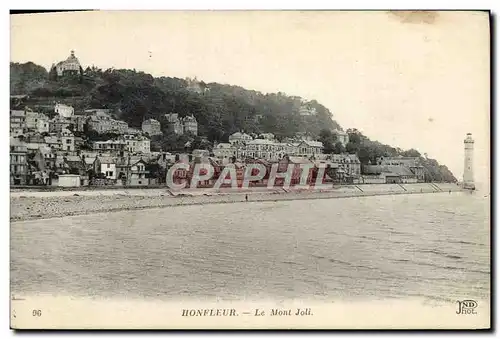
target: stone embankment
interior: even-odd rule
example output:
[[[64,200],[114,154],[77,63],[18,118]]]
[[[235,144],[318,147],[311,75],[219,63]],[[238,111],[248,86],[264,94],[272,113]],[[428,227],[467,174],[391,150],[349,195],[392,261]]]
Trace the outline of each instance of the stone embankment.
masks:
[[[48,218],[95,213],[185,205],[195,205],[245,202],[247,194],[249,202],[264,201],[276,201],[289,200],[346,198],[383,195],[437,193],[462,191],[460,187],[454,184],[385,184],[346,185],[323,189],[312,189],[302,190],[293,188],[287,189],[277,188],[273,189],[261,188],[252,188],[247,190],[213,189],[186,189],[179,191],[173,191],[166,188],[144,189],[87,190],[73,191],[68,190],[42,191],[15,189],[11,190],[10,221],[16,221]]]

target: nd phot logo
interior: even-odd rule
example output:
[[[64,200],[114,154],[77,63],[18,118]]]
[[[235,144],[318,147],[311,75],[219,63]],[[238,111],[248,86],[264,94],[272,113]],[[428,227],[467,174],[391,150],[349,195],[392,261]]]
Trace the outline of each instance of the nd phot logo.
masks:
[[[478,305],[478,303],[474,300],[464,300],[462,301],[457,301],[458,305],[458,309],[456,313],[459,314],[477,314],[475,310]]]

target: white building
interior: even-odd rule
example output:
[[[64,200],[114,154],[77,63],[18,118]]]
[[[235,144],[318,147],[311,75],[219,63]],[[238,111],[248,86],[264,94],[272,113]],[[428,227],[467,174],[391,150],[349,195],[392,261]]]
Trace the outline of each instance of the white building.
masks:
[[[145,120],[142,124],[142,130],[144,133],[148,133],[149,136],[161,135],[162,134],[161,130],[161,126],[160,122],[154,119],[147,119],[149,120]]]
[[[190,133],[194,135],[198,135],[198,124],[196,118],[192,114],[181,118],[179,117],[178,113],[171,113],[163,115],[168,123],[170,127],[175,134],[182,135],[186,133]]]
[[[126,150],[131,153],[135,153],[148,154],[151,152],[150,147],[150,139],[146,138],[147,137],[136,135],[124,135],[124,139],[126,144]]]
[[[361,174],[361,162],[356,154],[331,154],[326,157],[333,163],[338,164],[338,170],[339,172],[352,177],[359,177]]]
[[[66,105],[58,103],[57,103],[54,108],[54,111],[60,115],[62,117],[67,118],[71,118],[74,114],[74,108],[71,106]]]
[[[219,143],[213,148],[214,157],[221,159],[228,159],[232,157],[237,155],[237,148],[231,144],[229,143]]]
[[[334,133],[337,137],[337,140],[342,143],[343,146],[345,147],[349,142],[349,136],[346,132],[339,130],[335,130]]]
[[[248,142],[254,139],[249,135],[245,133],[241,132],[237,132],[229,136],[229,143],[233,145],[244,145]]]
[[[469,189],[475,189],[473,169],[473,164],[474,142],[471,133],[467,133],[466,139],[464,141],[464,167],[463,182],[464,188]]]
[[[97,141],[93,142],[92,147],[93,150],[97,152],[113,152],[118,153],[126,150],[126,144],[125,140],[108,140],[106,141]]]
[[[10,113],[10,128],[11,132],[18,130],[22,130],[21,131],[25,128],[26,128],[26,111],[20,110],[11,110]]]
[[[279,143],[271,140],[265,139],[256,139],[247,142],[245,148],[244,157],[267,160],[272,161],[277,161],[281,159],[286,153],[288,145],[283,143]]]
[[[304,157],[310,158],[323,153],[323,146],[322,142],[309,140],[302,140],[302,141],[298,143],[294,143],[293,145],[296,149],[296,153],[294,154],[295,156]]]
[[[60,62],[55,65],[56,71],[58,76],[62,76],[67,73],[75,74],[79,74],[81,66],[78,59],[76,58],[73,50],[71,50],[70,55],[66,60]]]
[[[299,114],[302,116],[314,116],[317,114],[317,110],[313,107],[310,106],[306,104],[304,105],[302,105],[299,111]]]
[[[101,157],[100,159],[99,157],[100,163],[100,172],[104,174],[105,175],[107,179],[117,179],[116,163],[116,159],[115,159],[111,157]]]
[[[67,129],[63,129],[61,132],[60,136],[61,142],[61,146],[63,151],[74,152],[75,150],[75,138],[72,132]]]
[[[61,149],[61,141],[59,137],[55,134],[50,134],[52,135],[46,136],[45,135],[44,140],[47,145],[52,149],[59,150]]]
[[[44,114],[40,114],[37,120],[37,125],[36,129],[38,133],[49,133],[50,129],[50,122],[49,118],[45,115]]]
[[[138,186],[139,185],[148,185],[149,181],[146,177],[146,175],[150,172],[146,170],[146,163],[142,159],[132,164],[130,168],[130,185]]]
[[[38,119],[40,114],[40,113],[29,111],[27,111],[26,114],[25,121],[25,125],[27,129],[32,130],[36,130],[37,128]]]
[[[120,133],[120,134],[128,132],[129,127],[127,123],[123,121],[113,119],[109,115],[105,114],[97,114],[92,116],[88,119],[88,125],[90,129],[95,131],[99,133],[99,134],[104,133]]]
[[[192,115],[185,117],[181,119],[181,121],[183,128],[183,134],[190,133],[194,135],[198,135],[198,124],[196,118]]]

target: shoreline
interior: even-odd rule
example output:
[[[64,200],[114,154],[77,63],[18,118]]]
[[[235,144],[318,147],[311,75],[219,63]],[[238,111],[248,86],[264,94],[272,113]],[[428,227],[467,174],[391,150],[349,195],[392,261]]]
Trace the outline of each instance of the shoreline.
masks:
[[[11,191],[10,222],[59,218],[67,216],[73,216],[117,212],[129,210],[144,210],[154,208],[162,208],[176,206],[187,206],[236,203],[246,203],[272,201],[329,199],[350,198],[358,198],[376,196],[420,194],[465,192],[462,188],[452,184],[386,184],[382,185],[365,185],[363,190],[355,185],[346,186],[323,190],[288,190],[280,189],[260,191],[250,189],[236,192],[234,191],[186,190],[174,192],[165,189],[137,191],[129,192],[125,189],[113,190],[106,190],[106,195],[99,191],[68,191],[62,195],[54,195],[48,192]],[[246,194],[249,199],[245,201]]]

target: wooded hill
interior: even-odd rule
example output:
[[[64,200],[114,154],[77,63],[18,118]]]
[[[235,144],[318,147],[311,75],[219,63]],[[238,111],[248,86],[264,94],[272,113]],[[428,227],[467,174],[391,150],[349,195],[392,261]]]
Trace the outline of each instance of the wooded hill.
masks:
[[[315,100],[306,101],[300,97],[287,95],[281,92],[266,94],[236,86],[214,83],[197,82],[195,91],[189,82],[184,79],[165,77],[156,77],[136,70],[87,68],[78,75],[58,78],[54,71],[49,72],[43,67],[30,62],[24,64],[10,63],[10,83],[11,95],[28,95],[28,100],[21,102],[34,110],[49,111],[56,101],[72,105],[77,113],[90,108],[111,108],[117,118],[127,122],[129,126],[139,128],[145,119],[152,118],[159,120],[166,129],[163,114],[173,112],[183,116],[193,114],[198,122],[199,135],[207,138],[210,144],[225,141],[234,132],[243,130],[248,133],[272,133],[280,140],[286,137],[292,137],[299,133],[311,136],[323,142],[325,146],[325,153],[338,153],[343,152],[356,153],[364,165],[380,156],[422,156],[415,150],[407,151],[371,140],[353,128],[348,130],[351,141],[345,148],[336,140],[335,129],[343,129],[333,118],[332,112]],[[445,166],[441,165],[435,160],[421,157],[432,181],[456,181],[455,177]],[[154,144],[165,150],[175,150],[188,138],[174,136],[170,133],[164,133],[163,140],[154,140]],[[304,107],[315,110],[316,115],[301,115],[300,110]]]

